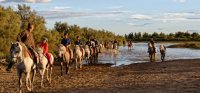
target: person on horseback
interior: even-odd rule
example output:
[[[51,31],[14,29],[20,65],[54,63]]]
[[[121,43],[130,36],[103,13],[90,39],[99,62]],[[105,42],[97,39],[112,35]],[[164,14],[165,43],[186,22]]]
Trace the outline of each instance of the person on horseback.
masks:
[[[42,41],[39,46],[39,47],[43,49],[43,53],[46,57],[48,61],[48,64],[50,64],[51,56],[49,52],[48,51],[48,40],[45,36],[44,38],[43,36]]]
[[[115,39],[113,43],[114,46],[113,49],[117,48],[118,43],[119,42]]]
[[[81,47],[82,43],[79,36],[78,37],[77,35],[76,40],[74,44],[74,45],[78,45],[79,46],[82,53],[83,53],[83,48]]]
[[[85,45],[91,46],[91,43],[90,38],[86,43]]]
[[[63,44],[69,52],[70,56],[70,59],[74,58],[73,57],[72,52],[73,54],[71,47],[70,49],[71,43],[71,41],[69,37],[68,33],[64,33],[64,37],[61,42],[61,44]]]
[[[154,52],[156,53],[156,49],[155,40],[154,42],[153,38],[151,38],[149,43],[147,43],[151,45],[148,45],[152,47]],[[148,53],[150,50],[150,48],[148,48]]]
[[[34,25],[30,23],[29,22],[27,29],[24,31],[18,34],[17,39],[18,42],[20,42],[24,43],[27,47],[33,59],[35,64],[37,64],[37,53],[36,55],[37,52],[35,50],[35,44],[34,39],[32,34],[34,27]],[[7,69],[5,70],[9,71],[10,71],[10,70],[14,64],[14,62],[10,62]]]

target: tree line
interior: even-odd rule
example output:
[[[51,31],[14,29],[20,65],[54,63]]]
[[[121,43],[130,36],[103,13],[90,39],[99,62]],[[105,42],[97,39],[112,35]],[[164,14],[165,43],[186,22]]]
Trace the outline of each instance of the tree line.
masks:
[[[11,43],[16,41],[16,38],[18,34],[26,29],[29,22],[33,24],[34,25],[34,29],[33,34],[37,46],[43,37],[47,37],[48,39],[49,47],[49,51],[55,54],[57,50],[57,45],[60,44],[62,37],[63,39],[63,33],[68,32],[72,42],[72,45],[75,40],[76,36],[80,36],[83,43],[90,39],[96,38],[99,42],[103,42],[117,40],[121,43],[124,39],[125,40],[124,36],[116,35],[113,33],[107,30],[101,29],[102,30],[95,29],[88,27],[81,27],[75,24],[74,25],[70,25],[69,26],[67,22],[55,22],[54,26],[55,27],[51,29],[47,29],[45,26],[46,22],[44,17],[37,15],[37,12],[31,9],[32,8],[24,4],[22,5],[18,5],[18,9],[19,10],[15,11],[10,7],[6,7],[0,6],[0,52],[0,56],[4,56],[9,55],[9,51]]]
[[[178,31],[178,32],[166,34],[162,32],[161,33],[155,32],[151,34],[146,32],[142,33],[141,32],[137,32],[133,33],[134,32],[125,35],[125,37],[127,40],[138,41],[147,41],[151,39],[149,38],[152,38],[158,41],[199,41],[200,39],[200,34],[196,32],[191,33],[187,32]]]

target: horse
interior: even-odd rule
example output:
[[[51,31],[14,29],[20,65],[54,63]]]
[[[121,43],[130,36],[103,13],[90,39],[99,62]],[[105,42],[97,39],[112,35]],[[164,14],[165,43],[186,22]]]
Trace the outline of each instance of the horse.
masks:
[[[128,44],[128,49],[132,49],[133,46],[131,41],[129,41]]]
[[[102,53],[103,48],[103,44],[100,43],[99,46],[99,53]]]
[[[46,57],[43,53],[43,49],[42,48],[38,48],[38,52],[37,50],[39,57],[38,70],[39,70],[41,77],[41,87],[43,87],[43,79],[45,72],[46,69],[47,71],[47,79],[50,84],[51,82],[52,67],[54,62],[54,58],[52,54],[50,52],[51,60],[50,58],[50,63],[48,63],[48,61]],[[50,74],[49,72],[50,69]]]
[[[116,43],[113,44],[113,49],[116,50],[118,49],[118,44]]]
[[[98,49],[96,45],[92,45],[91,48],[91,60],[90,58],[91,63],[95,63],[98,62],[98,52],[99,54]]]
[[[79,46],[80,45],[75,45],[74,52],[74,57],[76,64],[76,69],[78,69],[78,65],[79,65],[79,69],[82,69],[82,64],[84,63],[82,63],[84,55],[85,55],[85,53],[84,49]]]
[[[17,66],[17,70],[18,78],[19,92],[22,93],[22,74],[24,73],[26,77],[26,82],[25,84],[28,91],[33,91],[33,85],[34,79],[36,72],[36,65],[34,63],[33,59],[32,59],[29,51],[28,50],[28,49],[24,43],[18,42],[14,42],[16,43],[12,43],[11,46],[10,51],[11,57],[11,61],[16,62],[14,63],[18,63]]]
[[[88,65],[89,65],[90,61],[91,53],[90,55],[91,51],[90,53],[90,47],[87,45],[85,45],[85,60]]]
[[[156,50],[151,43],[148,43],[148,50],[150,61],[151,62],[155,61],[155,55],[156,51],[154,50]]]
[[[159,47],[160,50],[162,63],[165,59],[166,49],[166,47],[164,45],[160,45],[160,49]]]
[[[61,60],[61,77],[63,74],[63,69],[62,71],[63,67],[63,63],[65,63],[66,67],[66,74],[70,73],[69,72],[69,68],[70,70],[69,66],[71,59],[70,58],[70,51],[69,53],[70,49],[68,52],[65,46],[61,44],[59,44],[58,47],[58,52],[59,56],[58,54],[59,60],[60,62]],[[72,53],[71,53],[72,56],[74,54]]]

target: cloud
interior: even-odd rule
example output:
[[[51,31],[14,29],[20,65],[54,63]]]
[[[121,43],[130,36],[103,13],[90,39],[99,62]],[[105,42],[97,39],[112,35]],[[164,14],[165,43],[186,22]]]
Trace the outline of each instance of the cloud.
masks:
[[[91,17],[103,18],[110,17],[114,18],[123,14],[127,13],[129,11],[113,11],[115,10],[109,11],[111,10],[103,11],[94,11],[82,10],[80,11],[76,10],[72,10],[66,11],[66,9],[70,9],[72,7],[53,7],[55,8],[44,11],[37,11],[38,14],[45,17],[45,18],[50,19],[66,18],[78,17],[82,17],[86,18]]]
[[[187,0],[172,0],[175,2],[185,3]]]
[[[121,9],[125,6],[120,5],[118,6],[114,6],[108,7],[108,9],[115,10]]]
[[[136,27],[141,27],[151,24],[151,23],[138,24],[131,23],[127,23],[128,25]]]
[[[199,20],[200,19],[199,15],[200,15],[199,13],[185,12],[180,13],[176,12],[178,13],[165,13],[161,15],[154,18],[154,20],[156,20],[164,22],[164,23],[173,21],[178,22],[190,21]]]
[[[56,6],[52,9],[55,10],[60,10],[71,9],[73,7],[64,7]]]
[[[20,2],[33,3],[46,3],[52,1],[50,0],[3,0],[3,4],[4,3],[13,2]],[[2,1],[2,0],[1,0],[1,1]]]
[[[133,16],[132,14],[130,18],[132,19],[141,20],[149,20],[154,19],[150,16],[141,14],[134,14]]]

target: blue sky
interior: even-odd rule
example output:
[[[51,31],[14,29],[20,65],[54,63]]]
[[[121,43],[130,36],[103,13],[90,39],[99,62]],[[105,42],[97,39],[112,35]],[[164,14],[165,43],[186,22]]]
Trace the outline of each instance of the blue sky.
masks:
[[[0,0],[0,5],[7,6],[11,6],[16,9],[17,4],[25,4],[29,5],[33,9],[37,11],[38,15],[44,16],[46,20],[46,24],[47,28],[53,28],[56,21],[66,22],[71,25],[76,24],[82,27],[86,27],[85,26],[97,29],[105,29],[121,35],[127,34],[131,32],[150,32],[148,33],[157,32],[163,32],[167,33],[179,31],[200,32],[200,0]]]

